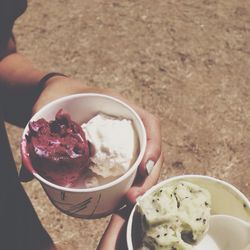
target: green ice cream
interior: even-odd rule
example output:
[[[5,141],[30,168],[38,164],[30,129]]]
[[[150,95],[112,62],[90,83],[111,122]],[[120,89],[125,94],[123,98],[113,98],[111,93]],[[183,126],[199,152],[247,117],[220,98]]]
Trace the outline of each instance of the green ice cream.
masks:
[[[211,198],[208,191],[192,183],[184,181],[180,181],[171,183],[161,187],[149,195],[148,195],[138,200],[138,210],[141,215],[141,219],[143,235],[143,245],[150,249],[155,250],[161,249],[168,250],[190,250],[194,248],[192,246],[201,240],[208,229],[208,225],[210,214]]]

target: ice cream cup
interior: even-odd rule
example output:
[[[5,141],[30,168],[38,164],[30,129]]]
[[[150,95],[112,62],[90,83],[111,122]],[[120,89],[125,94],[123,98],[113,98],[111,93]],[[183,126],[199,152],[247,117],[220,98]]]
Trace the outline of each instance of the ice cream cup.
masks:
[[[170,178],[163,181],[154,186],[145,193],[141,198],[142,198],[150,194],[162,186],[163,186],[172,182],[180,181],[182,180],[190,182],[200,186],[206,189],[210,192],[212,201],[211,214],[224,214],[234,216],[242,219],[246,221],[250,222],[250,202],[245,195],[232,185],[222,180],[217,179],[213,177],[206,176],[200,175],[183,175]],[[127,230],[127,241],[128,249],[131,250],[137,249],[140,244],[140,223],[138,214],[136,211],[136,204],[131,213],[128,221]]]
[[[120,177],[106,184],[100,186],[89,188],[73,188],[63,187],[50,182],[38,174],[33,167],[26,148],[26,135],[28,131],[28,123],[23,132],[21,147],[21,152],[23,164],[28,171],[40,182],[44,190],[53,204],[61,211],[71,216],[88,219],[101,217],[109,214],[118,207],[124,195],[131,186],[136,175],[137,169],[144,155],[146,146],[146,133],[143,123],[137,113],[127,104],[113,97],[107,95],[92,93],[84,93],[82,94],[77,94],[61,98],[46,105],[31,118],[31,122],[37,120],[40,118],[44,118],[47,120],[54,120],[56,112],[61,109],[70,114],[72,119],[80,124],[86,122],[98,113],[104,113],[109,115],[127,118],[132,120],[135,129],[138,135],[140,150],[137,158],[134,163],[127,172]]]

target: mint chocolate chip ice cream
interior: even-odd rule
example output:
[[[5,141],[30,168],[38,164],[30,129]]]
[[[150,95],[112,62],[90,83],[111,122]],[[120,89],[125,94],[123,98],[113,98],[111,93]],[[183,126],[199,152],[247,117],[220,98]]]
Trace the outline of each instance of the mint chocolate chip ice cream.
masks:
[[[49,122],[42,118],[36,121],[29,122],[29,131],[26,136],[28,149],[34,169],[42,176],[46,179],[56,184],[63,186],[71,186],[81,175],[88,167],[89,163],[89,152],[88,143],[85,137],[85,135],[80,125],[70,119],[69,114],[65,113],[60,109],[55,116],[55,120],[49,121]]]
[[[210,195],[208,191],[192,183],[184,181],[179,181],[177,182],[169,183],[150,194],[138,200],[138,210],[141,216],[141,224],[143,236],[143,245],[148,248],[154,250],[162,249],[167,250],[191,250],[195,244],[199,242],[207,231],[209,222],[211,201]]]

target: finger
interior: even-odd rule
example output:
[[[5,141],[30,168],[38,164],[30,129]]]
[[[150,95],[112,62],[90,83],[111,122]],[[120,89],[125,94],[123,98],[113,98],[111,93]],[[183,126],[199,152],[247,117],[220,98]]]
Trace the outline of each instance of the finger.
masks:
[[[154,166],[152,170],[150,175],[145,178],[144,181],[141,177],[137,184],[130,188],[126,195],[127,199],[133,204],[135,204],[138,197],[142,195],[150,188],[157,183],[158,180],[160,175],[160,171],[163,163],[163,154],[161,154],[158,160]]]
[[[151,114],[143,110],[140,110],[139,113],[145,126],[147,138],[147,143],[145,153],[139,167],[139,171],[142,176],[148,176],[151,172],[161,153],[161,135],[160,122],[158,118]]]
[[[19,177],[20,181],[27,182],[33,179],[33,173],[35,172],[32,166],[31,160],[29,155],[27,147],[27,143],[26,139],[22,139],[21,143],[21,147],[22,163],[21,167],[19,171]]]

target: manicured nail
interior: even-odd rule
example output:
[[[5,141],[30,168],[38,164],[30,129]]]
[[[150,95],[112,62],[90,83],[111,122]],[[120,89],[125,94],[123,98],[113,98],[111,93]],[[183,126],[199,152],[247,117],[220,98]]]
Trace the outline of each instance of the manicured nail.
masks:
[[[150,160],[148,160],[146,164],[146,169],[149,176],[152,171],[155,164],[154,161]]]

